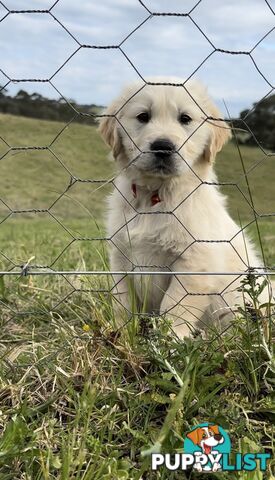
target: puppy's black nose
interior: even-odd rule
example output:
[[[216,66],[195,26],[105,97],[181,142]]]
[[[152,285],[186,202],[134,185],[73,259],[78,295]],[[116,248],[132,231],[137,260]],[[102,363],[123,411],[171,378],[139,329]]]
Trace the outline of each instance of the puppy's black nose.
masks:
[[[168,157],[172,154],[170,153],[175,150],[175,146],[174,145],[170,140],[166,139],[156,139],[150,146],[151,151],[155,152],[155,155],[159,157]]]
[[[215,434],[214,436],[215,440],[220,441],[222,439],[222,435],[220,434]]]

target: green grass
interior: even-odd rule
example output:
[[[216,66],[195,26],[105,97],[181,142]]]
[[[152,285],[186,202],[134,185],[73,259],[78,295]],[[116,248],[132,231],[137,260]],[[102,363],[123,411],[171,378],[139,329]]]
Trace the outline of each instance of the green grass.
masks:
[[[245,231],[254,239],[260,250],[260,242],[262,245],[267,265],[274,266],[275,262],[275,216],[267,216],[275,213],[274,196],[274,190],[270,180],[273,170],[274,156],[267,156],[258,148],[254,147],[240,146],[240,155],[237,146],[233,143],[229,143],[217,157],[216,166],[219,181],[222,182],[234,183],[236,185],[228,185],[221,188],[228,200],[228,208],[231,215],[241,227],[245,227]]]
[[[1,162],[0,197],[6,204],[0,203],[0,221],[5,220],[0,229],[1,252],[9,256],[12,251],[13,262],[23,262],[35,255],[37,264],[51,265],[55,254],[62,250],[74,237],[104,237],[104,222],[105,200],[112,187],[105,183],[91,183],[86,180],[99,180],[110,179],[114,173],[114,165],[108,158],[108,150],[99,137],[95,126],[76,123],[72,123],[66,127],[63,123],[29,119],[8,115],[0,115],[1,136],[11,147],[42,146],[49,146],[49,150],[11,150],[3,141],[0,145]],[[243,169],[236,146],[231,142],[217,158],[216,167],[220,182],[231,182],[238,184],[221,188],[227,196],[229,209],[233,217],[244,227],[255,219]],[[272,168],[273,157],[267,157],[257,148],[241,147],[244,165],[251,191],[255,210],[258,215],[274,213],[274,191],[272,179]],[[268,265],[275,264],[275,217],[257,217]],[[53,217],[46,213],[12,213],[5,204],[12,210],[49,209]],[[258,241],[255,223],[248,228],[254,238]],[[90,262],[92,258],[86,249],[82,249],[84,257]],[[6,268],[8,262],[2,256],[0,268]],[[71,175],[79,180],[71,184]],[[49,241],[54,248],[50,253],[48,247]],[[69,260],[65,256],[64,265]]]
[[[233,441],[233,450],[274,452],[274,431],[275,409],[274,397],[275,369],[273,353],[274,341],[270,314],[267,319],[256,301],[257,318],[247,311],[242,312],[230,331],[221,335],[214,331],[206,341],[199,337],[191,341],[179,342],[170,333],[170,325],[157,318],[141,322],[130,320],[124,329],[116,330],[116,322],[110,302],[108,277],[73,276],[0,277],[1,333],[0,356],[0,480],[40,480],[44,479],[77,480],[167,480],[167,472],[150,473],[148,456],[141,454],[160,443],[164,452],[182,452],[183,435],[193,426],[204,421],[213,421],[227,429]],[[0,119],[1,135],[11,147],[50,146],[50,150],[14,150],[5,155],[7,147],[3,141],[0,150],[1,156],[0,197],[12,210],[47,209],[51,212],[30,212],[12,213],[4,204],[0,204],[0,233],[1,269],[23,264],[33,257],[32,264],[52,266],[57,269],[107,269],[106,241],[99,239],[104,237],[104,201],[112,186],[78,181],[71,186],[71,175],[80,180],[112,178],[114,166],[107,158],[108,150],[100,139],[94,126],[72,124],[54,141],[65,125],[55,122],[41,121],[1,115]],[[241,147],[246,170],[262,159],[261,163],[248,176],[255,208],[258,214],[274,212],[271,156],[265,159],[259,149]],[[238,153],[234,144],[229,144],[216,161],[220,181],[237,182],[244,195],[249,198]],[[237,187],[226,186],[225,191],[231,213],[244,226],[253,220],[253,212]],[[258,218],[265,254],[270,265],[275,263],[275,237],[274,218]],[[274,459],[266,474],[211,474],[207,478],[258,480],[274,478]],[[170,473],[169,479],[202,478],[201,474],[184,474]],[[257,240],[255,229],[248,227]],[[61,199],[53,205],[56,199],[63,193]]]

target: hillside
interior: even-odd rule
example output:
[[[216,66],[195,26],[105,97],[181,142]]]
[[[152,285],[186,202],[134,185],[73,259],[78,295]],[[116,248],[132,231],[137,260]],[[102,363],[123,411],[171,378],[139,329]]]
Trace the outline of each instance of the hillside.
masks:
[[[0,129],[2,141],[0,145],[1,165],[0,185],[1,199],[14,210],[48,209],[69,186],[71,179],[71,175],[85,181],[76,182],[50,210],[57,220],[45,213],[20,213],[14,214],[0,226],[0,237],[3,253],[7,255],[11,250],[19,262],[21,258],[23,247],[24,257],[35,255],[38,263],[45,263],[45,254],[49,260],[48,241],[59,250],[71,240],[70,231],[74,237],[104,236],[104,232],[99,232],[105,207],[104,200],[112,187],[101,182],[94,183],[90,180],[98,180],[110,179],[114,172],[114,166],[107,157],[108,149],[100,138],[94,125],[72,123],[68,126],[59,122],[32,119],[2,114],[0,118]],[[254,216],[248,202],[249,198],[246,181],[237,147],[231,142],[217,158],[216,167],[220,181],[239,184],[222,187],[227,196],[230,212],[236,220],[245,225],[253,220]],[[257,148],[241,146],[243,160],[256,211],[260,214],[269,214],[274,212],[274,191],[272,165],[274,157],[267,157]],[[274,248],[271,243],[275,233],[274,217],[259,220],[269,261],[273,261]],[[10,212],[2,201],[0,207],[1,222]],[[26,146],[39,147],[49,146],[49,150],[43,149],[24,150]],[[19,148],[9,152],[8,145]],[[65,261],[70,261],[70,256]]]
[[[8,91],[4,88],[0,86],[0,112],[4,114],[8,114],[30,118],[64,122],[69,122],[75,114],[75,112],[79,112],[84,113],[85,116],[81,117],[81,116],[75,118],[76,121],[79,121],[90,124],[92,121],[95,125],[96,121],[91,116],[91,114],[95,114],[102,110],[104,107],[93,104],[79,104],[72,99],[65,100],[63,97],[56,99],[51,99],[34,92],[31,94],[21,88],[14,96],[8,95]]]

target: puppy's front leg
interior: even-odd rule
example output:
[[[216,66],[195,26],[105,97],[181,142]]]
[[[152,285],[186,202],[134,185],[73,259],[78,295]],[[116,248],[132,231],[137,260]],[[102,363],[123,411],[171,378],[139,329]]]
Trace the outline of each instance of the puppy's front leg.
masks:
[[[189,337],[192,332],[197,328],[200,320],[209,304],[209,299],[208,295],[196,296],[191,296],[187,294],[187,291],[194,291],[191,286],[190,282],[183,280],[183,277],[178,277],[174,276],[163,298],[160,309],[160,313],[173,321],[172,328],[179,338]]]

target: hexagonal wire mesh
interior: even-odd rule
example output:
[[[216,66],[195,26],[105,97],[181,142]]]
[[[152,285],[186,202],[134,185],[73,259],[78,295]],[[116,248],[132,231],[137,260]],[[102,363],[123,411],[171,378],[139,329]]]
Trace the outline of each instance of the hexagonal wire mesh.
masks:
[[[24,262],[10,258],[9,252],[1,251],[4,267],[0,273],[1,276],[29,277],[39,276],[58,277],[64,281],[53,301],[50,293],[53,284],[49,284],[48,298],[51,312],[66,308],[67,301],[74,295],[84,294],[97,305],[104,305],[106,316],[110,314],[106,305],[106,298],[110,296],[119,304],[118,285],[123,283],[126,278],[160,276],[174,277],[180,287],[181,293],[177,298],[177,305],[192,306],[192,298],[215,296],[221,298],[228,309],[232,307],[226,300],[224,293],[236,280],[247,274],[257,275],[256,266],[265,275],[274,273],[274,266],[265,264],[249,266],[243,257],[243,271],[214,271],[210,272],[184,271],[177,271],[177,259],[198,243],[213,244],[225,243],[240,257],[234,245],[234,238],[220,239],[197,238],[177,216],[177,209],[192,196],[197,189],[218,186],[235,188],[243,201],[247,203],[253,215],[251,220],[239,229],[238,235],[252,224],[256,224],[260,238],[260,220],[269,217],[274,217],[275,213],[259,213],[254,206],[253,197],[248,185],[245,193],[239,181],[215,182],[207,182],[200,178],[178,151],[176,153],[197,178],[197,186],[169,212],[156,208],[152,211],[139,211],[124,197],[132,210],[131,218],[124,221],[116,232],[108,237],[98,229],[97,234],[83,231],[79,235],[69,226],[70,208],[65,219],[59,216],[58,207],[72,192],[76,192],[76,201],[78,188],[91,188],[94,195],[106,189],[107,194],[110,187],[117,190],[123,197],[116,180],[120,172],[107,178],[82,178],[64,161],[62,152],[54,148],[66,134],[67,127],[77,119],[109,117],[103,113],[86,113],[79,111],[59,90],[55,81],[61,71],[78,55],[87,49],[116,52],[128,63],[140,80],[142,85],[120,106],[120,110],[138,93],[147,85],[161,86],[162,82],[150,82],[146,80],[125,47],[128,41],[136,32],[140,31],[157,17],[167,17],[187,18],[193,29],[202,35],[209,51],[183,83],[162,83],[183,89],[191,96],[188,90],[188,81],[218,52],[225,56],[239,56],[249,58],[268,88],[267,97],[274,90],[274,85],[265,75],[254,57],[255,50],[274,29],[274,27],[267,32],[248,50],[233,51],[218,48],[195,19],[196,10],[203,1],[194,2],[191,8],[184,13],[153,11],[145,1],[137,0],[144,13],[144,18],[116,44],[96,45],[82,43],[54,12],[60,1],[56,0],[48,9],[15,10],[8,8],[5,2],[0,1],[3,11],[0,26],[14,15],[33,14],[44,16],[54,22],[56,27],[65,32],[73,47],[71,52],[63,63],[57,67],[53,73],[46,78],[12,78],[4,68],[0,70],[5,82],[2,89],[14,84],[31,83],[47,84],[61,97],[72,113],[72,117],[47,145],[16,146],[1,136],[5,151],[1,156],[1,162],[18,152],[27,152],[38,151],[46,153],[49,161],[54,161],[57,169],[56,176],[64,175],[62,184],[58,185],[58,192],[48,204],[36,200],[40,208],[20,208],[12,202],[1,199],[1,228],[9,222],[13,222],[20,216],[33,216],[34,219],[47,217],[51,221],[57,236],[64,235],[62,247],[46,264],[36,263],[31,259],[26,258]],[[145,265],[135,264],[120,247],[115,237],[119,230],[124,229],[139,216],[148,214],[159,215],[170,215],[189,236],[189,243],[172,262],[166,265]],[[70,261],[70,253],[72,248],[82,243],[90,245],[102,260],[99,268],[88,268],[94,265],[93,261],[81,263],[84,268],[75,268]],[[221,287],[220,291],[193,291],[185,287],[184,277],[199,276],[201,284],[208,282],[211,275],[227,278],[227,285]],[[23,308],[21,303],[6,301],[3,293],[1,302],[8,321],[18,314],[26,316],[39,312],[43,316],[45,312],[45,307],[37,306],[33,298],[33,308]],[[105,255],[105,244],[109,244],[124,256],[127,269],[120,271],[109,271]],[[242,121],[242,128],[254,136],[255,142],[265,158],[275,156],[264,149],[246,122],[249,111]],[[143,316],[152,312],[138,311],[134,307],[128,310],[124,326],[133,315]],[[219,122],[221,119],[207,115],[192,96],[204,116],[199,128],[206,122],[211,121]],[[247,172],[240,153],[240,159],[243,169],[243,177],[246,182],[249,171],[257,168],[261,161],[254,165]],[[117,112],[112,116],[125,133],[134,142],[120,121]],[[264,0],[273,22],[275,14],[269,2]],[[139,153],[125,168],[129,168],[143,152],[135,145]],[[60,262],[63,258],[69,267],[64,269],[64,263]],[[42,165],[42,170],[46,168],[46,160]],[[76,208],[82,208],[78,201]],[[18,296],[24,297],[20,291]],[[12,180],[9,180],[12,189]],[[230,126],[230,120],[226,120]]]

